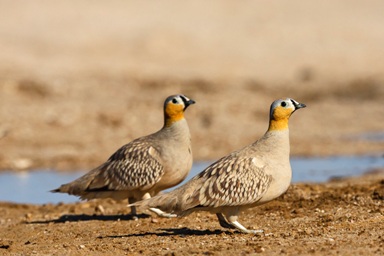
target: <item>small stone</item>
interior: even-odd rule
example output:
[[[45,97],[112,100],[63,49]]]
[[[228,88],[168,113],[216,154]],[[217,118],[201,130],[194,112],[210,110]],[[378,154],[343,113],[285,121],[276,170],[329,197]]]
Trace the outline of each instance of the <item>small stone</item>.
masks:
[[[259,246],[255,248],[255,252],[258,253],[264,252],[265,250],[265,248],[260,246]]]

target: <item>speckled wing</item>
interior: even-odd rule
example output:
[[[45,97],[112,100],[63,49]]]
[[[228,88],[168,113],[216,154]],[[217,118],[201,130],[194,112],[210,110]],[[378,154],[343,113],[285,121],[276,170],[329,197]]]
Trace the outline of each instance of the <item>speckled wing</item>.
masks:
[[[120,190],[149,189],[160,180],[164,173],[164,169],[159,159],[159,153],[149,142],[138,139],[129,143],[122,147],[111,156],[106,163],[100,166],[101,171],[90,184],[88,189],[91,190]]]
[[[272,180],[271,175],[267,175],[261,167],[256,164],[256,159],[252,157],[243,158],[233,157],[225,157],[210,166],[197,177],[198,178],[205,180],[199,192],[199,202],[200,206],[210,207],[229,206],[237,206],[251,204],[258,201],[266,192]]]

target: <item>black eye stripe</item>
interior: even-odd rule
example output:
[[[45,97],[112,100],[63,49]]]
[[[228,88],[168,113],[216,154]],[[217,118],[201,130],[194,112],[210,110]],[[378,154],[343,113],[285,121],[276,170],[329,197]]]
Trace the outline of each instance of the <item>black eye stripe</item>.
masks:
[[[184,96],[180,96],[184,104],[186,104],[188,101]]]

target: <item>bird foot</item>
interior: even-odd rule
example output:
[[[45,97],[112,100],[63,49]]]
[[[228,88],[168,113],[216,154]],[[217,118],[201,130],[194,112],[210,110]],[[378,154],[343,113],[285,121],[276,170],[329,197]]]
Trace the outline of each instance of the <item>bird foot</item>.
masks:
[[[251,230],[245,229],[247,230],[238,230],[240,231],[247,234],[253,234],[264,233],[264,230]]]
[[[238,230],[243,233],[249,234],[253,234],[262,233],[265,231],[261,230],[251,230],[247,229],[243,226],[237,221],[234,221],[229,224],[231,224]]]
[[[157,208],[149,208],[149,210],[157,214],[158,216],[166,218],[174,218],[178,216],[175,214],[167,213]]]

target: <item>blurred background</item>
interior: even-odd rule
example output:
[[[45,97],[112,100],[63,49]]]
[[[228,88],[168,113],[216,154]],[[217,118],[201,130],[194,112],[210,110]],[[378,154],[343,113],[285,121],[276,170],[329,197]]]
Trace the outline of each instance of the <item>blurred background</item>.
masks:
[[[81,0],[49,1],[0,1],[0,170],[25,170],[46,168],[58,170],[80,170],[92,168],[102,163],[119,147],[135,138],[154,132],[161,128],[163,120],[162,105],[165,98],[172,94],[183,93],[198,102],[185,112],[192,134],[194,156],[196,161],[214,160],[259,138],[267,130],[269,106],[276,98],[289,97],[307,104],[307,108],[294,114],[290,121],[291,151],[294,156],[321,156],[382,154],[384,150],[384,28],[384,1],[361,1],[347,0],[325,1],[229,1],[89,1]]]

